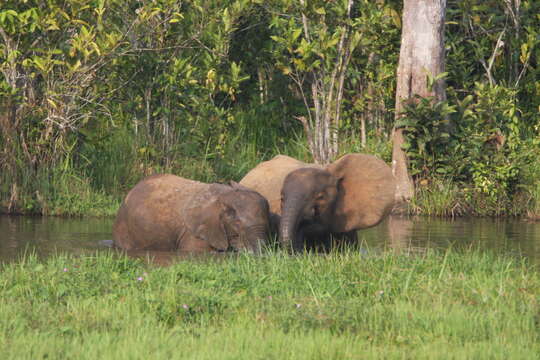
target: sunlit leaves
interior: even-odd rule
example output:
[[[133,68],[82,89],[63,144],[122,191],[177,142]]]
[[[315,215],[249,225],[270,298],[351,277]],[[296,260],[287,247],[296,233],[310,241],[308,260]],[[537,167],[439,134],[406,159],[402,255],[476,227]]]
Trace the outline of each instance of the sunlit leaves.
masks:
[[[0,23],[2,26],[12,30],[13,29],[15,24],[19,19],[18,13],[16,11],[9,9],[11,10],[5,10],[0,12]]]
[[[177,23],[181,21],[184,17],[181,13],[177,12],[173,12],[171,19],[170,18],[169,23]]]
[[[82,25],[78,34],[77,34],[71,38],[71,47],[69,51],[69,55],[74,58],[77,54],[81,54],[84,60],[86,60],[93,54],[100,56],[101,52],[99,47],[95,40],[96,36],[95,32],[93,28],[88,28],[84,25]]]

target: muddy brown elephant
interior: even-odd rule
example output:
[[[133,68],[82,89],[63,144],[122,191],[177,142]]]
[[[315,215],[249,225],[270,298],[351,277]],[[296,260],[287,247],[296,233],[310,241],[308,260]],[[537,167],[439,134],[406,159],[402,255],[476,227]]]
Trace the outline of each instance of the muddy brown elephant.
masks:
[[[218,184],[208,184],[190,180],[168,174],[162,174],[148,177],[139,182],[127,195],[118,212],[113,228],[114,245],[127,250],[151,250],[196,252],[211,251],[243,250],[260,254],[262,244],[267,239],[269,212],[269,207],[266,199],[255,191],[234,183],[230,185]]]
[[[331,234],[356,239],[356,231],[377,225],[388,215],[394,205],[395,179],[389,166],[383,161],[375,156],[363,154],[348,154],[326,166],[307,164],[287,156],[280,155],[260,164],[252,170],[241,180],[240,184],[257,191],[268,200],[271,212],[280,216],[279,235],[281,244],[286,247],[291,247],[296,251],[302,250],[307,245],[306,240],[310,241],[328,243]]]

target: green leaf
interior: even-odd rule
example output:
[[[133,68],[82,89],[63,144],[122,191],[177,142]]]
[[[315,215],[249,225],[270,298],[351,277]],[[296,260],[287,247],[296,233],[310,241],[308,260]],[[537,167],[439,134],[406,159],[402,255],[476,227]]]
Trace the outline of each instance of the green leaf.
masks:
[[[302,32],[302,29],[300,28],[295,29],[292,33],[291,38],[292,42],[296,41]]]
[[[278,36],[273,35],[269,37],[274,41],[278,43],[284,44],[285,43],[285,39]]]
[[[395,121],[395,127],[401,128],[402,127],[414,126],[416,123],[417,122],[411,119],[403,118]]]

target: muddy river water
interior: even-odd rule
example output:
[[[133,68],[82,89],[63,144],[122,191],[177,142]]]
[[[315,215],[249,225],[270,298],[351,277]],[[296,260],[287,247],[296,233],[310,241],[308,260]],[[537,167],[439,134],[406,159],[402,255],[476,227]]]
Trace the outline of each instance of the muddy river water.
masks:
[[[469,247],[506,254],[517,257],[527,257],[534,265],[540,265],[540,222],[531,222],[520,219],[487,219],[481,218],[451,219],[438,219],[418,217],[408,218],[392,216],[374,228],[358,232],[362,247],[370,251],[391,250],[409,252],[422,252],[430,248],[445,249],[450,246],[462,249]],[[111,232],[113,219],[91,219],[15,216],[0,216],[0,263],[15,261],[25,253],[32,252],[41,257],[45,257],[59,253],[81,254],[109,250],[106,245],[112,238]],[[158,262],[167,263],[177,258],[166,253],[156,254],[138,253],[133,256],[150,256],[158,258]]]

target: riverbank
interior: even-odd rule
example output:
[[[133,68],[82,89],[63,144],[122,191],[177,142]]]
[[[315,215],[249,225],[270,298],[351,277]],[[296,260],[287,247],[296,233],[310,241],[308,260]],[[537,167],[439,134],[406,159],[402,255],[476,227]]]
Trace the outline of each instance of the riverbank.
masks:
[[[442,187],[437,184],[433,186],[421,186],[414,198],[408,203],[396,205],[392,213],[396,215],[413,216],[424,216],[448,218],[465,217],[519,217],[533,221],[540,221],[540,192],[537,197],[530,193],[522,193],[517,196],[500,203],[493,201],[486,197],[479,196],[467,198],[467,193],[462,191],[458,184],[451,184],[446,187]],[[0,215],[33,215],[75,217],[92,217],[111,218],[115,217],[124,195],[112,195],[90,190],[82,194],[72,193],[68,196],[62,196],[58,199],[35,198],[31,196],[25,196],[23,200],[18,200],[16,205],[8,200],[0,201]]]
[[[278,252],[261,258],[247,256],[210,260],[185,260],[165,268],[150,266],[140,261],[106,252],[78,257],[60,255],[41,261],[30,255],[17,263],[3,265],[0,286],[0,330],[4,335],[0,340],[0,351],[5,359],[23,358],[134,359],[140,358],[225,359],[282,359],[411,358],[468,358],[483,359],[536,358],[540,352],[539,308],[540,274],[524,260],[494,256],[489,251],[449,250],[410,256],[389,252],[359,256],[357,252],[349,251],[322,256],[310,255],[291,257]]]
[[[296,141],[282,144],[282,152],[261,153],[255,140],[244,143],[239,141],[231,143],[220,156],[202,155],[177,157],[174,162],[165,167],[143,158],[124,158],[117,147],[110,149],[112,160],[105,165],[94,165],[90,170],[74,166],[61,168],[31,170],[27,169],[23,171],[22,181],[14,182],[15,177],[8,173],[0,173],[0,214],[40,215],[90,217],[114,217],[124,197],[135,184],[146,176],[158,173],[172,173],[179,176],[208,183],[238,181],[262,161],[267,160],[280,153],[286,154],[307,163],[313,162],[305,140],[300,139]],[[520,181],[512,184],[492,173],[492,178],[483,177],[476,183],[459,180],[450,176],[417,177],[415,195],[409,203],[396,207],[395,212],[399,214],[444,217],[476,216],[505,217],[522,217],[534,220],[540,218],[540,148],[532,147],[530,151],[537,155],[531,163],[523,164],[517,171],[520,175],[515,178]],[[342,153],[365,153],[374,155],[384,160],[387,164],[391,163],[391,143],[371,137],[364,148],[355,138],[349,138],[342,146]],[[126,146],[124,156],[130,151]]]
[[[215,169],[208,164],[198,167],[195,163],[182,169],[172,169],[160,171],[155,169],[146,170],[135,174],[128,181],[106,191],[93,186],[91,179],[72,172],[61,175],[54,175],[46,180],[29,182],[23,187],[15,185],[3,186],[4,191],[0,191],[0,214],[15,215],[34,215],[75,217],[114,217],[123,199],[131,187],[142,178],[153,173],[168,172],[192,179],[207,182],[227,182],[231,180],[239,181],[246,172],[257,165],[259,160],[246,158],[246,162],[233,161],[232,168],[221,164],[222,169]],[[540,222],[540,181],[531,175],[529,182],[515,186],[519,189],[511,193],[501,193],[497,196],[474,189],[474,185],[436,179],[418,181],[415,195],[409,203],[395,206],[394,214],[445,217],[484,216],[497,217],[521,217]],[[306,161],[303,156],[295,156]]]

